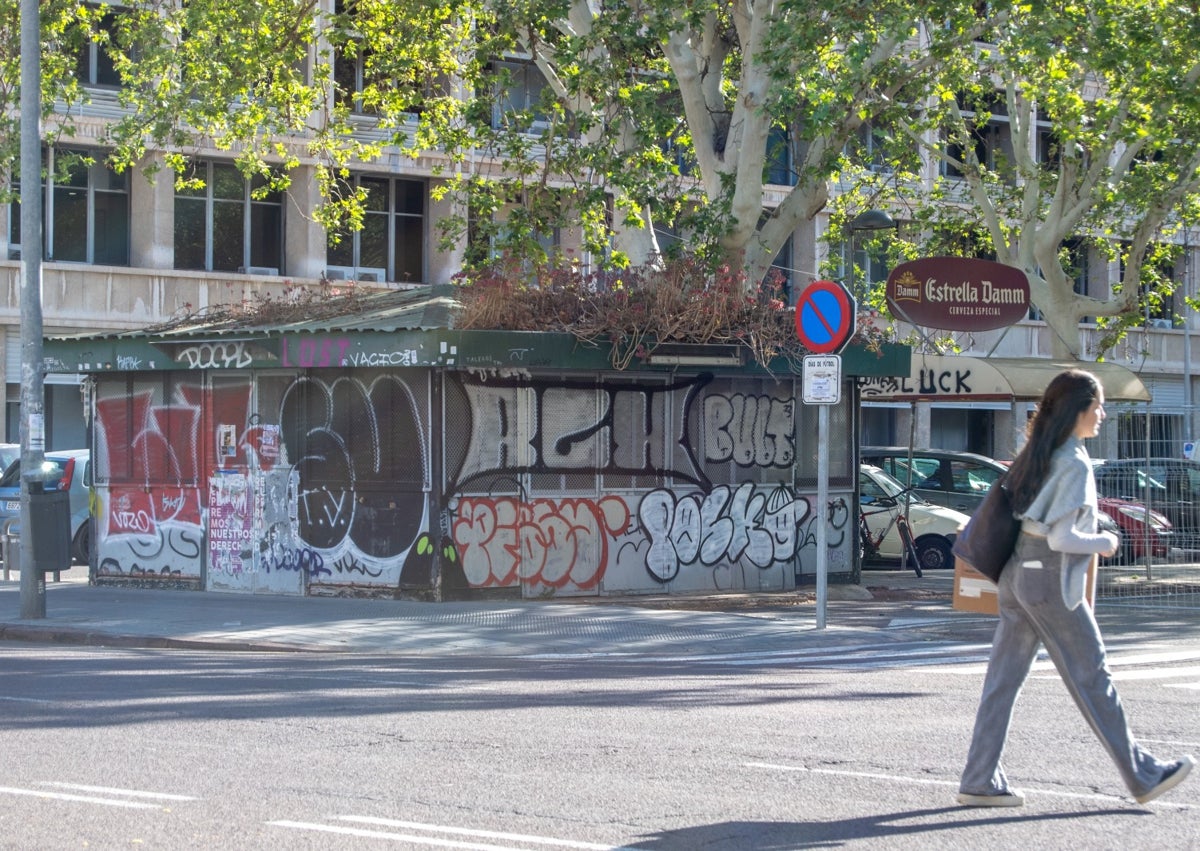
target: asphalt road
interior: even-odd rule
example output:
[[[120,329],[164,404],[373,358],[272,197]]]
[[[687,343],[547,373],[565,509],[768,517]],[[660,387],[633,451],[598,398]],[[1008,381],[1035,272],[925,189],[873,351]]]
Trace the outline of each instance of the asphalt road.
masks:
[[[1140,807],[1125,797],[1117,775],[1051,669],[1036,669],[1021,700],[1006,761],[1010,775],[1029,795],[1025,809],[997,811],[963,809],[953,803],[987,651],[986,642],[942,635],[932,622],[923,638],[856,645],[695,654],[470,656],[423,658],[373,654],[247,653],[0,643],[0,848],[297,849],[657,849],[661,851],[828,848],[949,849],[1197,847],[1200,777],[1153,804]],[[1136,732],[1156,750],[1200,752],[1200,641],[1152,633],[1115,642],[1112,662]]]

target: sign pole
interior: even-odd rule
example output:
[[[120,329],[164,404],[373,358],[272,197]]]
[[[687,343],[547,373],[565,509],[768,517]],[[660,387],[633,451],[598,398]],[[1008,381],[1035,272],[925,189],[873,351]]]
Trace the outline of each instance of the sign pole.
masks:
[[[828,444],[828,404],[819,404],[818,408],[817,509],[819,515],[816,520],[816,544],[817,548],[816,571],[816,629],[826,629],[826,613],[828,601],[828,528],[829,457]]]
[[[829,406],[841,402],[842,365],[839,353],[853,335],[856,313],[856,304],[850,292],[840,282],[814,281],[797,298],[795,321],[798,338],[813,354],[805,357],[803,364],[802,402],[807,405],[818,405],[817,451],[816,540],[816,591],[817,597],[816,628],[826,629],[828,597],[829,450]]]
[[[828,595],[829,449],[829,406],[841,402],[841,355],[806,355],[803,364],[803,402],[807,405],[816,405],[818,409],[817,449],[816,542],[816,576],[817,602],[816,625],[818,629],[825,629]]]

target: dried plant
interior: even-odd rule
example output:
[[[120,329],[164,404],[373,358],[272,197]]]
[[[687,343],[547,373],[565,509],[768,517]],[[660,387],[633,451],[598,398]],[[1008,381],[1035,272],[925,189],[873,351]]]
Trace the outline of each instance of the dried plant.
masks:
[[[353,282],[339,281],[335,284],[323,279],[318,285],[303,286],[287,281],[273,291],[264,288],[238,293],[234,284],[229,284],[226,300],[196,310],[189,303],[164,323],[145,329],[151,333],[168,331],[199,324],[210,330],[237,328],[278,326],[298,322],[329,319],[360,313],[365,296],[374,291],[361,289]]]
[[[576,270],[546,267],[531,271],[512,262],[502,262],[481,271],[461,274],[461,310],[455,323],[458,328],[566,332],[591,345],[611,345],[613,367],[624,370],[637,359],[646,359],[659,345],[681,343],[745,346],[753,359],[766,368],[778,357],[795,364],[807,352],[797,339],[793,310],[785,303],[782,279],[772,279],[755,294],[747,294],[743,273],[724,267],[712,271],[696,258],[684,257],[663,266],[581,275]],[[856,340],[878,349],[883,337],[865,316],[859,324]]]

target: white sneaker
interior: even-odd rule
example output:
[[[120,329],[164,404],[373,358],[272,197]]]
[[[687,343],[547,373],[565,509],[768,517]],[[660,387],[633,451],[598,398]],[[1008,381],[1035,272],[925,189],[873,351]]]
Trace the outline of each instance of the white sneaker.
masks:
[[[1024,805],[1025,801],[1024,795],[1018,790],[1011,789],[1004,793],[978,795],[961,792],[957,793],[957,802],[962,805],[976,807],[1019,807]]]
[[[1186,778],[1195,764],[1195,759],[1189,755],[1185,755],[1174,763],[1164,774],[1160,782],[1144,794],[1134,797],[1138,803],[1148,803],[1173,788]]]

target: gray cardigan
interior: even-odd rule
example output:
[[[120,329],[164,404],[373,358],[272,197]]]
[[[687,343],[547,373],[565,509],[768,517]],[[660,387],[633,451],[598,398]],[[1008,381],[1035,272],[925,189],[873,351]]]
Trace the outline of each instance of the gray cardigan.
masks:
[[[1022,521],[1022,530],[1048,539],[1052,547],[1062,554],[1062,592],[1064,604],[1070,609],[1076,608],[1084,599],[1086,592],[1086,578],[1092,555],[1110,550],[1118,543],[1110,533],[1097,533],[1097,493],[1090,459],[1080,439],[1072,436],[1052,454],[1049,472],[1043,486],[1025,512],[1017,515]]]

